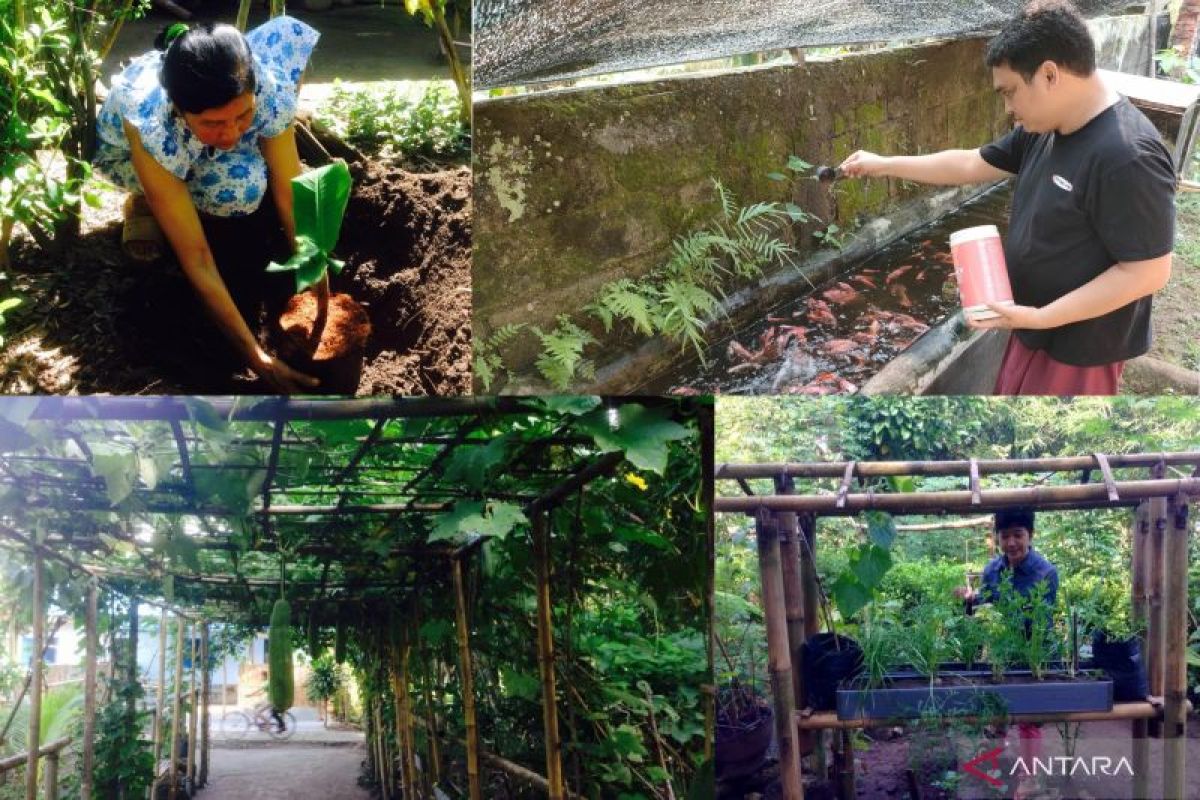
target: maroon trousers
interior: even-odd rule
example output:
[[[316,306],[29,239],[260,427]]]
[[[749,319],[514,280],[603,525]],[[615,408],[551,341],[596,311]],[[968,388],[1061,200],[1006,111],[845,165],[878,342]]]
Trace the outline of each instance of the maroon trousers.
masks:
[[[996,395],[1053,395],[1064,396],[1087,395],[1117,395],[1120,377],[1124,367],[1124,361],[1089,367],[1081,367],[1068,365],[1053,359],[1043,350],[1032,350],[1023,345],[1015,334],[1010,336],[993,392]]]

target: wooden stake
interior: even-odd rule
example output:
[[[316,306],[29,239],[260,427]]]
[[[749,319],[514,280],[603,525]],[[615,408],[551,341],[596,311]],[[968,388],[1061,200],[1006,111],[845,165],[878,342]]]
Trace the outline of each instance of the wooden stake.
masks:
[[[1186,656],[1188,645],[1188,498],[1182,495],[1170,499],[1168,510],[1170,525],[1166,534],[1164,554],[1168,569],[1164,590],[1164,636],[1165,640],[1164,673],[1164,798],[1184,800],[1186,788],[1186,726],[1187,710],[1186,691],[1187,685]]]
[[[552,610],[550,598],[550,552],[547,513],[539,510],[533,515],[532,522],[534,557],[536,562],[538,650],[538,658],[541,680],[544,727],[544,742],[547,766],[548,796],[551,800],[564,800],[565,792],[561,756],[561,743],[558,726],[552,624]]]
[[[801,697],[802,679],[799,666],[802,662],[802,651],[805,638],[805,613],[800,572],[800,534],[795,512],[783,512],[778,515],[779,547],[789,646],[793,668],[793,695],[797,700]],[[795,490],[791,478],[776,478],[776,492],[780,495],[792,494]]]
[[[99,587],[97,583],[93,581],[88,584],[85,614],[85,662],[82,772],[81,787],[81,800],[92,800],[94,790],[95,736],[96,698],[98,648],[97,620]]]
[[[1134,515],[1131,531],[1132,615],[1135,626],[1142,628],[1141,649],[1143,653],[1147,652],[1144,627],[1149,615],[1149,597],[1147,589],[1147,580],[1149,568],[1149,549],[1150,529],[1149,502],[1142,502]],[[1144,798],[1148,797],[1149,757],[1148,725],[1146,720],[1133,720],[1131,724],[1133,780],[1133,798]]]
[[[37,800],[38,766],[40,743],[40,727],[43,684],[43,657],[45,633],[44,563],[42,553],[36,550],[32,554],[33,585],[32,590],[33,614],[31,677],[29,695],[29,725],[26,744],[29,755],[26,768],[26,800]]]
[[[777,521],[770,513],[760,513],[756,519],[759,562],[768,647],[769,669],[777,739],[779,746],[779,766],[784,800],[802,800],[803,796],[799,757],[793,720],[795,704],[793,694],[792,665],[788,642],[788,635]]]
[[[466,601],[461,559],[455,558],[451,560],[455,590],[457,639],[458,637],[460,679],[462,694],[467,751],[467,767],[469,796],[470,800],[482,800],[478,732],[476,717],[472,666],[466,610]]]
[[[799,530],[798,546],[800,562],[800,579],[804,617],[803,637],[805,641],[818,633],[820,621],[818,605],[820,601],[818,591],[817,575],[815,563],[816,531],[816,517],[811,514],[799,514],[798,518]],[[825,735],[824,731],[815,731],[811,741],[805,745],[813,749],[815,767],[817,774],[824,775],[826,766]],[[803,658],[792,665],[799,678],[799,692],[796,697],[796,705],[802,708],[808,705],[807,687],[804,681],[804,663]]]
[[[166,658],[168,619],[166,610],[162,609],[160,613],[159,638],[158,683],[156,694],[156,703],[153,721],[153,751],[156,776],[158,774],[161,757],[161,750],[164,739],[162,727],[164,715],[166,671]]]
[[[440,749],[438,739],[438,730],[436,716],[433,708],[431,688],[432,678],[431,672],[436,668],[437,661],[431,658],[427,663],[423,684],[423,693],[425,704],[426,720],[429,748],[429,758],[430,762],[428,771],[431,787],[440,783]]]
[[[188,746],[187,751],[186,773],[189,785],[195,786],[196,770],[196,761],[199,699],[198,692],[198,667],[197,626],[194,622],[190,627],[189,642],[190,659],[192,667],[190,671],[189,692],[190,701]]]
[[[184,618],[176,615],[176,640],[172,702],[172,714],[171,737],[168,753],[169,767],[168,771],[169,787],[169,800],[176,800],[178,793],[178,754],[180,742],[181,726],[181,706],[183,675]]]
[[[1163,634],[1164,562],[1165,533],[1167,526],[1167,502],[1165,498],[1155,498],[1148,501],[1148,514],[1149,532],[1147,568],[1147,601],[1148,613],[1146,639],[1146,658],[1150,695],[1162,697],[1164,690],[1164,638]],[[1156,738],[1161,736],[1162,723],[1156,719],[1148,723],[1148,734]],[[1156,479],[1164,475],[1165,467],[1156,464],[1152,471],[1152,477]]]
[[[200,764],[198,778],[198,786],[203,787],[207,785],[210,751],[210,715],[211,673],[209,666],[209,623],[206,621],[201,624],[201,637],[200,658],[202,675],[201,688],[201,737]]]

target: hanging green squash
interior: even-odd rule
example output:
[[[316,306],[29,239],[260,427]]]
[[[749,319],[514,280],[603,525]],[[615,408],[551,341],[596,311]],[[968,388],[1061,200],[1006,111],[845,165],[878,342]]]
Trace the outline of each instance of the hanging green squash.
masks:
[[[280,599],[274,604],[271,616],[269,634],[269,699],[274,709],[281,713],[286,711],[292,707],[294,698],[294,672],[290,623],[290,607],[286,600]]]
[[[335,660],[338,665],[344,663],[346,656],[346,624],[344,618],[339,614],[336,631],[335,648]]]

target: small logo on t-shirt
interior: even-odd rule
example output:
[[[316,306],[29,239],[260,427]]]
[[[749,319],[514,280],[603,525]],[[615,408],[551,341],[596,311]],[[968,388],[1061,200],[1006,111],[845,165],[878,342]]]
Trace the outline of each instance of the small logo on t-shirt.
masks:
[[[1066,179],[1059,175],[1055,174],[1052,178],[1053,183],[1061,189],[1068,192],[1072,192],[1073,185]]]

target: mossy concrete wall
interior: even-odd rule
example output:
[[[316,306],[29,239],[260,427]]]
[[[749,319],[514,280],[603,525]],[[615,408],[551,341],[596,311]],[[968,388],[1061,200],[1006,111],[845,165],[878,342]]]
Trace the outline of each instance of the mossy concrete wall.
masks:
[[[930,206],[937,190],[894,180],[843,181],[830,188],[808,180],[791,187],[766,178],[794,154],[812,163],[835,164],[858,148],[887,153],[925,153],[953,147],[976,147],[1001,135],[1009,125],[983,62],[983,40],[971,39],[846,57],[837,60],[487,100],[475,106],[476,230],[474,248],[474,329],[480,337],[511,321],[552,327],[555,315],[578,312],[608,280],[641,276],[662,262],[674,237],[707,223],[718,211],[710,180],[717,177],[743,201],[789,200],[850,231],[905,207]],[[816,251],[812,233],[824,225],[798,225],[789,235],[806,256]],[[535,354],[530,351],[507,354],[509,366],[523,373]]]

